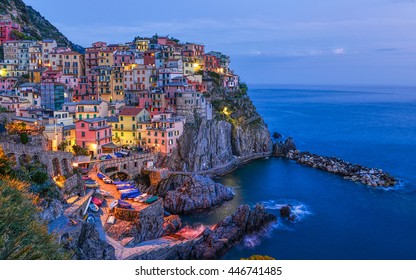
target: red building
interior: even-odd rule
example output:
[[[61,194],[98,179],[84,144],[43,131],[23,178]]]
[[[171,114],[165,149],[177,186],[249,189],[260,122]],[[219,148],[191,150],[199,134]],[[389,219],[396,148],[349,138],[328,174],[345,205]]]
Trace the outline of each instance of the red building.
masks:
[[[155,66],[156,62],[156,52],[158,51],[153,50],[149,50],[144,52],[144,65],[151,65]]]
[[[213,55],[205,54],[205,67],[207,71],[218,72],[219,70],[217,69],[221,68],[220,63],[220,61],[218,57]]]
[[[0,23],[0,45],[1,45],[8,41],[14,40],[12,35],[12,31],[15,30],[21,32],[21,26],[18,24],[10,20],[1,20]]]
[[[128,66],[126,65],[134,64],[135,60],[135,54],[131,51],[119,50],[114,53],[114,66],[119,67]]]

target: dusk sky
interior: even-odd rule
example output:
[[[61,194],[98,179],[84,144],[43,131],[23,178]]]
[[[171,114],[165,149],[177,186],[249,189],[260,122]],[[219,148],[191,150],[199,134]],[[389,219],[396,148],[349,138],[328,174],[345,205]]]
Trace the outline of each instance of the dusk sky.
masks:
[[[68,2],[52,0],[23,0],[29,5],[35,8],[72,41],[85,47],[96,41],[104,41],[111,43],[131,41],[135,36],[169,35],[184,41],[200,42],[205,44],[207,51],[214,50],[223,52],[231,56],[231,66],[247,83],[278,84],[299,84],[416,85],[416,0],[289,0],[225,1],[221,0],[201,1],[178,0],[172,1],[102,0],[98,1],[72,0]]]

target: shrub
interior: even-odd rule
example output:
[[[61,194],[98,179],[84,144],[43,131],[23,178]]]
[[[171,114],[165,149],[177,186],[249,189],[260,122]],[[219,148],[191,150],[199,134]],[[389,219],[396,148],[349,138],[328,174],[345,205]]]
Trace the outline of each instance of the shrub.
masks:
[[[30,141],[29,140],[28,136],[26,132],[22,132],[24,133],[20,133],[20,141],[22,144],[26,144]]]

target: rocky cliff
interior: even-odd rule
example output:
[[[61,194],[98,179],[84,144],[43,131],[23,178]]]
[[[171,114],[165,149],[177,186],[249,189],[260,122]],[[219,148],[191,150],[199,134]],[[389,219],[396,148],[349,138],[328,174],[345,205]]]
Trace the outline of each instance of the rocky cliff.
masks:
[[[27,6],[22,0],[2,0],[0,3],[0,14],[7,15],[13,20],[20,24],[23,30],[22,39],[32,39],[36,40],[47,39],[55,39],[57,42],[66,46],[69,46],[78,51],[82,51],[82,47],[79,46],[73,43],[66,37],[53,25],[41,15],[38,11],[34,10],[31,6]]]
[[[184,133],[179,140],[178,147],[166,162],[166,166],[173,170],[190,171],[194,172],[206,170],[224,165],[230,162],[236,157],[248,157],[260,153],[272,153],[272,143],[269,131],[266,125],[249,98],[246,93],[240,90],[235,92],[227,92],[221,85],[221,77],[216,77],[213,81],[208,93],[206,95],[207,100],[213,104],[213,120],[202,119],[197,117],[190,123],[186,124]]]
[[[84,260],[112,260],[116,259],[115,254],[115,249],[110,245],[104,241],[99,238],[99,234],[94,225],[86,223],[82,223],[74,227],[72,230],[65,233],[61,236],[61,243],[65,249],[70,252],[74,253],[73,259]]]

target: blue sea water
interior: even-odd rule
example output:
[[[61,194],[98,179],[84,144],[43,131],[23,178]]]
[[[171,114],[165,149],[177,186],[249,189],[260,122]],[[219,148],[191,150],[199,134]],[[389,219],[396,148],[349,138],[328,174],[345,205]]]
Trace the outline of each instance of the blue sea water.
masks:
[[[299,149],[323,155],[336,156],[355,163],[380,168],[401,179],[403,183],[391,190],[376,189],[345,180],[339,176],[299,165],[288,160],[273,158],[253,162],[219,179],[221,183],[233,187],[236,195],[234,199],[208,213],[194,215],[184,219],[190,221],[200,220],[205,224],[212,224],[233,212],[238,205],[245,203],[252,205],[261,202],[274,214],[278,215],[280,205],[290,203],[301,218],[295,223],[280,221],[262,234],[246,237],[242,243],[231,250],[224,259],[237,259],[255,254],[265,254],[281,259],[416,259],[416,88],[404,87],[358,87],[344,86],[340,87],[308,86],[251,86],[249,92],[250,97],[272,132],[277,131],[285,137],[292,136]]]

